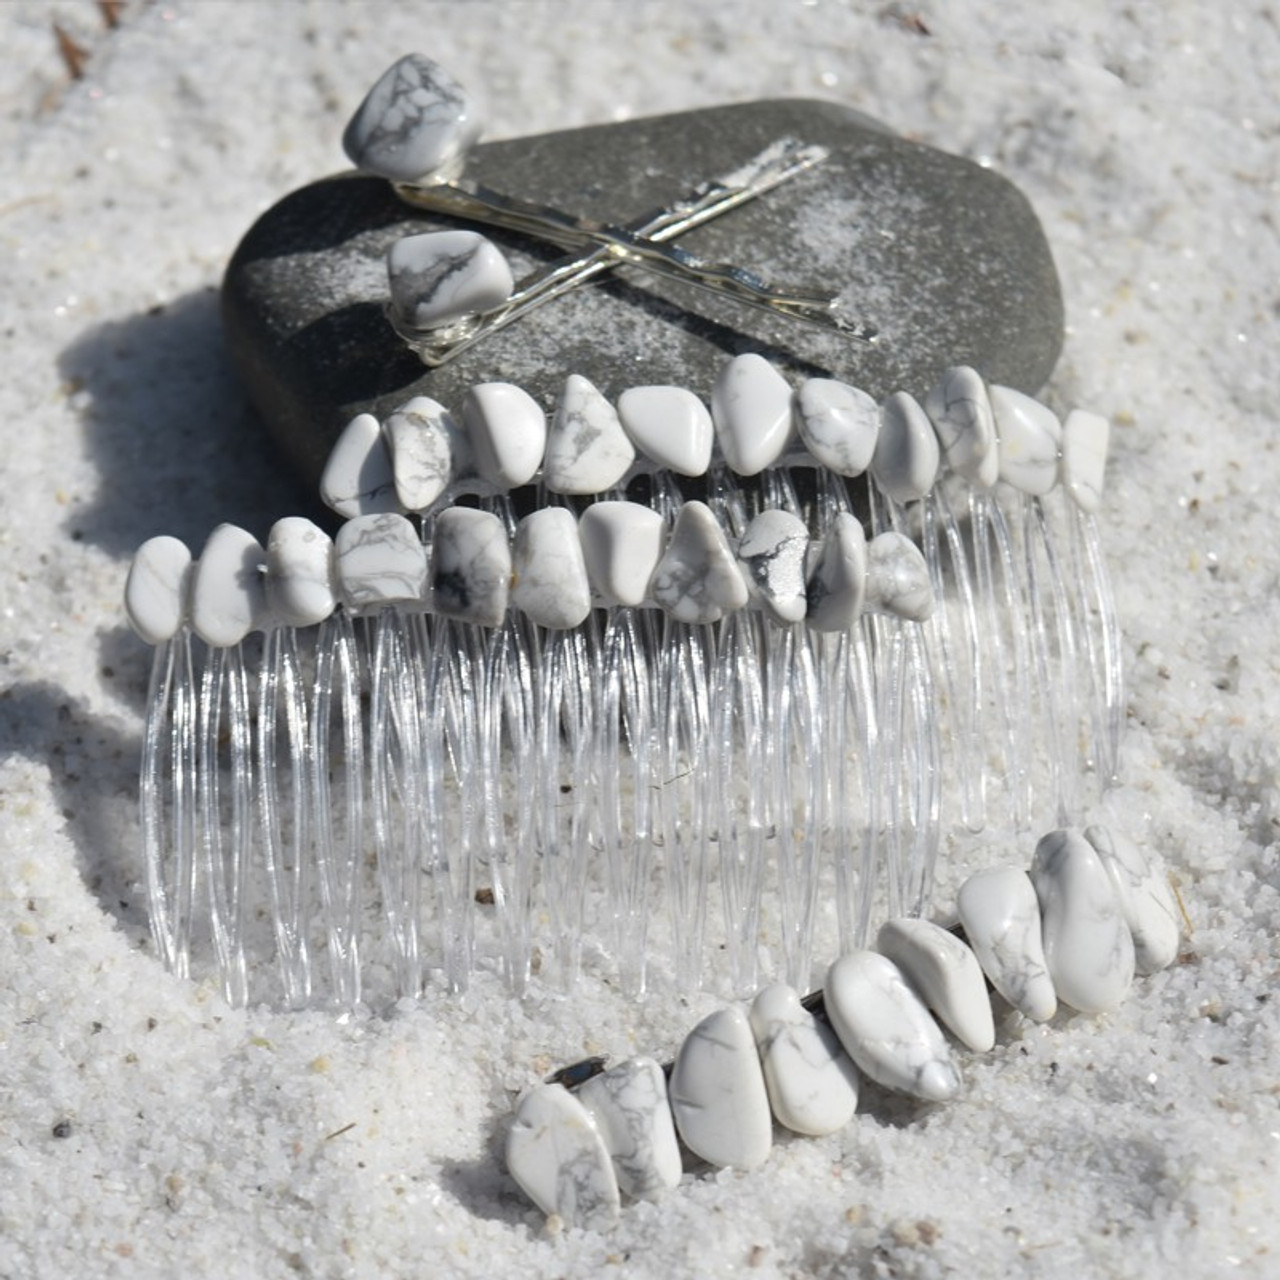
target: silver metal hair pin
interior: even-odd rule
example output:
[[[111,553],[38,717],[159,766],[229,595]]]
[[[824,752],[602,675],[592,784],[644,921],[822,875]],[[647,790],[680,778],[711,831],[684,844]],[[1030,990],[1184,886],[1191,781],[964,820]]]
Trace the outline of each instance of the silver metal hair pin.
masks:
[[[826,149],[783,138],[729,174],[709,181],[671,207],[643,215],[622,227],[510,197],[457,176],[467,148],[479,137],[479,127],[465,90],[422,55],[407,55],[375,84],[344,135],[344,147],[357,168],[392,179],[399,198],[419,209],[518,232],[578,252],[537,271],[514,285],[497,249],[481,237],[464,242],[450,232],[413,237],[393,248],[390,261],[392,304],[387,314],[402,337],[430,367],[439,367],[525,313],[617,266],[629,265],[688,283],[733,300],[861,341],[873,341],[875,327],[840,315],[837,296],[823,291],[774,288],[743,267],[706,261],[667,242],[764,194],[826,159]],[[404,174],[423,162],[435,165],[406,181]]]

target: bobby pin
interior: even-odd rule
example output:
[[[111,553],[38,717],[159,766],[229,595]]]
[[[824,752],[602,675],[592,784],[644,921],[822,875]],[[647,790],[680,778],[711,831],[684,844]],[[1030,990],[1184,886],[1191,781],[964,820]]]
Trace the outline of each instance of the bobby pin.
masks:
[[[839,315],[836,296],[815,290],[776,289],[742,266],[707,261],[664,243],[771,190],[825,159],[825,149],[782,138],[741,167],[704,185],[671,208],[650,212],[622,228],[495,192],[458,176],[466,151],[479,135],[479,126],[465,90],[432,60],[413,53],[398,61],[374,86],[348,127],[343,144],[356,167],[391,179],[398,196],[418,209],[521,232],[579,252],[535,271],[516,284],[502,255],[490,241],[474,232],[444,231],[403,237],[389,252],[392,304],[387,315],[400,334],[429,366],[440,366],[532,309],[618,265],[635,265],[756,307],[861,340],[874,339],[875,327]]]

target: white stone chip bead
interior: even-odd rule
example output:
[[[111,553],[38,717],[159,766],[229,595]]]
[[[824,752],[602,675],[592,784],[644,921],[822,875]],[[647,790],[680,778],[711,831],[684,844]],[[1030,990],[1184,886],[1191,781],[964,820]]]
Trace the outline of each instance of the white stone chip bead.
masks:
[[[999,473],[999,458],[993,413],[985,382],[975,370],[967,366],[956,366],[946,371],[937,386],[926,396],[924,407],[938,436],[943,458],[950,469],[968,481],[983,488],[990,488],[996,483]]]
[[[1061,473],[1064,486],[1078,506],[1087,513],[1095,513],[1101,505],[1105,469],[1109,445],[1110,424],[1107,419],[1087,411],[1076,409],[1070,412],[1063,423]]]
[[[718,376],[712,393],[711,412],[714,426],[725,461],[734,472],[746,476],[757,474],[774,463],[784,452],[792,436],[792,393],[789,383],[761,355],[751,353],[738,356],[729,361]]]
[[[802,1006],[798,993],[787,984],[777,983],[764,988],[751,1004],[750,1023],[757,1042],[769,1099],[776,1120],[791,1131],[810,1136],[821,1136],[838,1131],[851,1121],[856,1111],[859,1082],[856,1067],[842,1048],[834,1032]]]
[[[190,551],[181,540],[165,535],[151,538],[140,546],[134,556],[125,585],[124,602],[127,618],[135,634],[146,644],[158,645],[172,638],[182,626],[186,615],[188,581],[192,560]]]
[[[994,1020],[983,972],[971,948],[949,931],[929,921],[911,918],[898,918],[883,923],[877,937],[877,950],[895,963],[927,1006],[962,1043],[975,1052],[988,1052],[995,1042]]]
[[[1019,868],[999,867],[972,874],[960,887],[956,906],[969,943],[990,983],[1012,1006],[1034,1021],[1046,1022],[1056,1014],[1057,998],[1044,955],[1039,905],[1034,888],[1026,873]]]
[[[1135,977],[1133,941],[1110,876],[1091,844],[1077,830],[1063,829],[1048,833],[1037,843],[1030,874],[1040,903],[1046,964],[1059,999],[1083,1013],[1102,1013],[1121,1004]]]
[[[1048,493],[1057,485],[1062,437],[1062,426],[1056,414],[1044,404],[1023,392],[1001,385],[993,384],[987,387],[998,439],[999,480],[1026,494],[1038,497]]]
[[[505,257],[488,238],[475,231],[459,229],[406,236],[393,243],[386,257],[391,309],[405,328],[423,330],[437,329],[467,317],[493,310],[509,300],[515,282]]]
[[[762,1067],[747,1016],[738,1006],[728,1006],[708,1016],[692,1030],[679,1049],[669,1081],[669,1095],[674,1119],[681,1138],[693,1153],[713,1165],[748,1170],[766,1161],[772,1146],[772,1119]]]
[[[394,469],[391,454],[377,419],[368,413],[358,415],[349,422],[334,445],[326,462],[320,482],[320,495],[323,502],[344,519],[385,512],[404,512],[396,493]]]
[[[880,410],[875,400],[864,391],[833,379],[813,378],[803,383],[796,392],[794,403],[796,423],[800,437],[809,453],[824,467],[842,476],[855,477],[866,471],[874,455],[880,426]]]
[[[441,66],[420,53],[411,53],[398,60],[376,82],[347,126],[341,141],[345,152],[359,170],[407,183],[434,175],[457,160],[479,136],[482,123],[478,113],[463,87]]]
[[[475,468],[481,478],[502,491],[529,484],[541,464],[547,437],[546,415],[536,401],[523,389],[512,384],[495,382],[479,384],[470,388],[464,397],[461,414],[463,428],[472,450]]]
[[[257,539],[243,529],[231,524],[222,524],[211,533],[191,571],[188,604],[189,621],[196,634],[213,647],[227,647],[237,644],[252,631],[262,627],[268,615],[264,576],[266,552]]]
[[[888,530],[874,536],[867,545],[866,593],[862,608],[867,612],[890,614],[910,621],[923,622],[933,614],[935,601],[926,561],[920,549],[907,536],[892,530]]]
[[[559,1084],[543,1084],[534,1088],[521,1100],[508,1131],[505,1157],[508,1170],[524,1192],[549,1217],[556,1214],[565,1226],[601,1231],[616,1223],[620,1207],[619,1189],[610,1156],[591,1116],[581,1102]]]
[[[659,466],[682,475],[695,476],[704,474],[709,466],[714,437],[712,419],[707,409],[699,398],[687,389],[674,386],[645,386],[627,389],[619,396],[617,410],[623,427],[637,449]]]
[[[331,615],[337,604],[333,541],[329,535],[308,519],[301,517],[287,517],[277,521],[270,530],[266,550],[266,587],[267,601],[274,621],[285,626],[305,627],[317,624]]]
[[[513,545],[511,603],[539,625],[559,629],[577,627],[591,610],[591,594],[576,521],[569,510],[557,506],[537,509],[522,519],[517,527]]]
[[[792,513],[777,508],[760,511],[747,526],[737,548],[737,558],[752,596],[775,622],[786,625],[803,620],[807,608],[805,563],[809,545],[808,529],[803,521]]]
[[[401,509],[424,513],[441,499],[455,479],[469,469],[469,448],[464,435],[450,412],[435,400],[425,396],[417,396],[398,407],[383,424],[383,431],[392,459],[396,496]]]
[[[885,1087],[935,1102],[951,1100],[959,1091],[962,1080],[941,1030],[891,960],[872,951],[860,950],[843,955],[830,968],[823,988],[826,1013],[844,1048],[862,1072]]]
[[[726,614],[745,607],[749,599],[747,586],[719,523],[707,505],[697,500],[687,502],[680,508],[664,552],[653,574],[649,589],[652,599],[677,621],[694,624],[708,624],[718,621]]]
[[[940,464],[940,449],[936,433],[925,411],[910,393],[899,391],[890,395],[881,406],[881,424],[870,468],[874,480],[883,493],[895,502],[903,503],[925,497],[936,481]]]
[[[358,517],[345,523],[339,530],[334,543],[334,556],[339,594],[345,606],[352,611],[372,610],[386,604],[423,601],[427,570],[425,550],[415,529],[405,517],[392,512]]]
[[[634,1057],[588,1080],[575,1093],[592,1118],[611,1157],[620,1190],[635,1199],[656,1199],[665,1191],[678,1185],[682,1175],[682,1164],[662,1066],[650,1057]]]
[[[502,521],[494,514],[464,507],[450,507],[439,514],[434,521],[431,567],[432,607],[440,614],[485,626],[498,626],[506,614],[512,569],[511,551]]]
[[[1083,833],[1106,868],[1133,940],[1136,972],[1146,976],[1168,966],[1177,958],[1180,935],[1179,912],[1167,874],[1158,855],[1144,851],[1122,834],[1101,826],[1091,826]]]
[[[666,526],[662,516],[643,504],[619,501],[603,501],[591,504],[580,516],[578,532],[589,580],[596,599],[601,605],[637,607],[648,599],[649,583],[662,555],[666,540]]]
[[[865,535],[860,521],[848,512],[838,512],[824,538],[810,552],[811,566],[807,575],[806,593],[807,599],[806,623],[815,630],[826,632],[848,630],[856,624],[861,614],[866,591],[867,571],[867,552]]]
[[[572,495],[598,494],[612,488],[627,472],[634,460],[635,451],[613,407],[590,381],[579,375],[569,375],[548,432],[543,462],[543,481],[551,492]]]

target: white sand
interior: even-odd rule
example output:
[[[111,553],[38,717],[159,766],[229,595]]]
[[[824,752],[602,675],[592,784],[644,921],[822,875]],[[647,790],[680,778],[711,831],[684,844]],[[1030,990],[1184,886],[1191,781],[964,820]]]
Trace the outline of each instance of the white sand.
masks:
[[[436,1276],[732,1275],[1001,1276],[1275,1275],[1280,1268],[1280,1068],[1277,721],[1280,653],[1276,486],[1280,49],[1274,8],[1152,3],[1015,6],[982,0],[924,7],[925,35],[882,4],[590,4],[134,2],[108,37],[90,0],[13,0],[1,8],[3,310],[0,763],[0,1276]],[[213,987],[171,979],[150,953],[132,808],[148,653],[124,630],[118,599],[129,554],[148,535],[170,531],[196,546],[224,518],[262,532],[300,498],[273,466],[223,355],[214,295],[224,263],[253,216],[294,186],[341,166],[337,135],[368,83],[394,56],[418,46],[487,91],[493,137],[734,99],[784,94],[827,95],[881,116],[904,133],[996,165],[1026,189],[1045,223],[1065,286],[1070,332],[1050,395],[1109,414],[1117,423],[1104,524],[1126,634],[1130,719],[1115,821],[1164,850],[1194,925],[1182,964],[1139,984],[1125,1007],[1103,1019],[1065,1016],[1043,1030],[1006,1019],[994,1054],[966,1063],[966,1096],[948,1109],[879,1106],[827,1141],[782,1140],[762,1170],[689,1179],[660,1205],[630,1207],[609,1239],[576,1231],[549,1239],[494,1156],[512,1097],[542,1069],[588,1049],[669,1048],[697,1011],[676,1001],[633,1010],[595,989],[576,1002],[503,1000],[492,983],[464,1006],[441,998],[364,1017],[228,1011]],[[84,80],[67,85],[48,28],[57,16],[93,50]]]

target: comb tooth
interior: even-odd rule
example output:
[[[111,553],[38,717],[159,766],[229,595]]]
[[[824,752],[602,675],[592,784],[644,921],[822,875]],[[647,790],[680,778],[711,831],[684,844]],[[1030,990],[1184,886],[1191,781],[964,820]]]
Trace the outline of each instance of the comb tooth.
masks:
[[[202,677],[199,703],[197,808],[200,816],[199,868],[197,876],[207,886],[211,932],[218,974],[225,999],[233,1007],[242,1007],[247,999],[247,977],[244,944],[245,900],[253,844],[252,779],[250,756],[250,718],[242,647],[237,645],[209,650]],[[227,747],[225,763],[221,744],[225,737]]]
[[[307,869],[324,842],[324,834],[315,823],[329,820],[329,808],[320,797],[328,795],[327,768],[321,793],[312,797],[321,771],[317,754],[327,742],[327,720],[324,732],[309,723],[307,704],[301,683],[296,634],[291,627],[267,633],[259,682],[257,729],[258,788],[263,856],[271,902],[277,959],[286,1003],[297,1007],[310,993],[309,950],[307,932],[302,915]],[[317,649],[316,689],[329,688],[326,675],[327,635],[335,628],[325,623]],[[282,727],[284,739],[283,754],[279,742]]]
[[[317,646],[312,708],[311,774],[312,826],[314,842],[314,872],[320,900],[320,915],[327,946],[334,1000],[345,1005],[359,1001],[361,988],[359,929],[365,826],[364,722],[361,707],[363,680],[361,650],[351,615],[340,611],[321,625]],[[297,918],[290,946],[297,949],[296,976],[285,975],[287,999],[290,983],[311,982],[305,911],[311,892],[305,881],[297,886]],[[297,875],[306,876],[305,845],[298,845]],[[290,753],[299,748],[301,736],[291,726]]]
[[[197,840],[195,792],[196,764],[196,696],[190,630],[185,626],[154,650],[140,780],[140,808],[152,938],[167,969],[182,979],[188,977],[190,962],[190,928],[194,894],[195,851]]]
[[[649,660],[654,648],[644,642],[642,619],[633,608],[610,609],[598,656],[600,674],[594,757],[598,763],[600,794],[599,812],[621,985],[625,994],[635,997],[645,992],[648,932],[653,903],[649,884],[655,860],[654,767],[656,745],[652,679]]]

